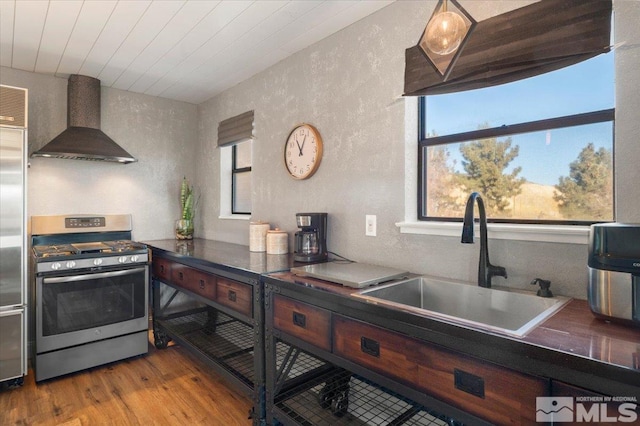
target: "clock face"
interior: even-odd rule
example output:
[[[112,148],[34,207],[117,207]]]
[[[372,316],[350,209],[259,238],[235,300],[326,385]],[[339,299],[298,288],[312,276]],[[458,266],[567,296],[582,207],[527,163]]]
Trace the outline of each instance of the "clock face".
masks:
[[[319,166],[322,156],[322,152],[323,144],[319,132],[312,126],[308,124],[302,124],[293,129],[286,141],[284,155],[285,165],[291,176],[297,179],[305,179],[313,175]]]

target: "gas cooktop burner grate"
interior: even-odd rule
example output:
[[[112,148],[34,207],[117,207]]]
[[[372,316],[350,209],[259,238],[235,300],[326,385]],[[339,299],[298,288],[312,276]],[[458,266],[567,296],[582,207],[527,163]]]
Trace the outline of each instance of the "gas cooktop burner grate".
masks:
[[[94,254],[125,253],[146,250],[146,245],[128,240],[115,240],[113,241],[94,242],[65,244],[43,245],[38,245],[33,247],[33,251],[36,258],[61,257],[96,253]]]
[[[136,250],[145,249],[146,245],[128,240],[117,240],[115,241],[107,241],[102,244],[108,245],[108,251],[115,252],[122,252]]]
[[[75,249],[70,245],[65,244],[63,245],[57,245],[35,246],[33,249],[37,257],[63,256],[66,256],[76,254]]]

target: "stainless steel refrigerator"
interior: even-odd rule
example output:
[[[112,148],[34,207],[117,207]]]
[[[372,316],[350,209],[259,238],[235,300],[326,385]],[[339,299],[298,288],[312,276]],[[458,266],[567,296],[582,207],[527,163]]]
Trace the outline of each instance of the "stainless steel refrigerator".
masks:
[[[27,300],[27,250],[26,203],[26,90],[4,86],[0,86],[0,265],[0,383],[1,387],[21,385],[27,372],[27,316],[26,312]]]

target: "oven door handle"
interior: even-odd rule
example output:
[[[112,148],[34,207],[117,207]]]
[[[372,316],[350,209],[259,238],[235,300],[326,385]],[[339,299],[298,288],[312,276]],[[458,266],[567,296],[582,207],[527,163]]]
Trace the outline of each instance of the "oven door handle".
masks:
[[[60,277],[45,277],[43,280],[43,284],[52,284],[68,282],[84,281],[87,280],[126,275],[138,272],[145,272],[146,267],[140,267],[138,268],[133,268],[124,270],[96,273],[85,274]]]
[[[12,316],[18,314],[24,313],[24,309],[20,308],[22,309],[13,309],[4,311],[0,310],[0,317]]]

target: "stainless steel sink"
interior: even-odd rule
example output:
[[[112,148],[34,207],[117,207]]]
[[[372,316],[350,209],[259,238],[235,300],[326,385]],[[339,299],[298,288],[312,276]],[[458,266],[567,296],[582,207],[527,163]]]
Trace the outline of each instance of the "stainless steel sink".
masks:
[[[485,288],[461,282],[424,276],[399,281],[358,292],[354,296],[364,299],[368,302],[408,311],[419,315],[440,318],[460,324],[520,337],[557,311],[572,299],[563,297],[543,298],[531,293],[509,291],[492,288]]]

